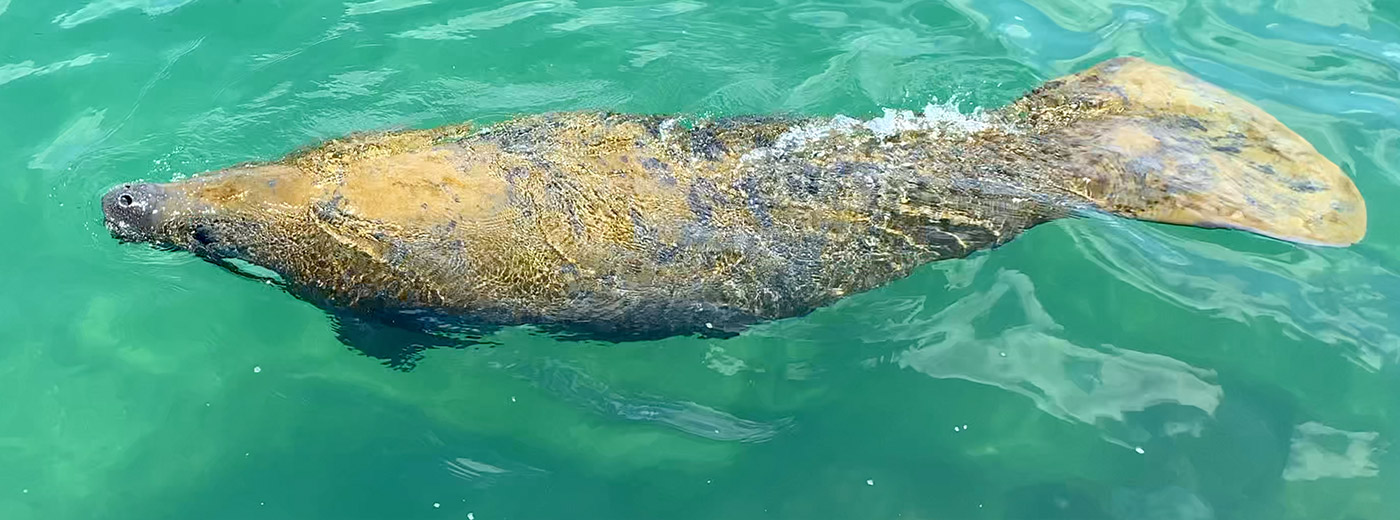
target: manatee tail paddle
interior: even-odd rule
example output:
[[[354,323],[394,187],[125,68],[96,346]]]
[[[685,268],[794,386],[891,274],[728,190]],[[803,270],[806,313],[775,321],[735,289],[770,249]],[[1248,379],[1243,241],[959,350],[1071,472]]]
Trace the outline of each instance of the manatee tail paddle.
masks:
[[[1136,58],[1112,59],[1081,73],[1050,81],[1007,108],[1005,114],[1036,130],[1036,134],[1050,140],[1075,162],[1068,170],[1064,188],[1088,199],[1105,211],[1137,219],[1203,227],[1234,228],[1289,241],[1316,245],[1347,246],[1361,240],[1366,231],[1366,205],[1352,181],[1308,142],[1255,105],[1185,73]]]

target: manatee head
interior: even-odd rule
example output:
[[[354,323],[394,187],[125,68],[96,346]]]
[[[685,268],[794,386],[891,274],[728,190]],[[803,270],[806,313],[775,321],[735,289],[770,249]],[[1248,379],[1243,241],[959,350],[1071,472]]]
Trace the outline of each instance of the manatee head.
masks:
[[[207,259],[216,260],[245,254],[248,244],[239,238],[243,233],[229,233],[231,228],[248,228],[248,220],[242,216],[206,203],[177,184],[136,183],[121,185],[110,190],[101,200],[105,223],[114,238],[124,242],[147,243],[160,249],[183,250]]]
[[[158,184],[148,183],[122,184],[112,189],[102,198],[101,203],[106,225],[113,237],[125,242],[154,242],[160,234],[162,226],[162,213],[170,214],[162,209],[167,197],[165,188]]]
[[[114,238],[124,242],[147,243],[162,249],[183,250],[210,260],[239,259],[252,263],[272,267],[288,247],[286,225],[304,215],[311,181],[296,168],[277,165],[263,165],[234,168],[169,183],[132,183],[116,186],[102,197],[101,204],[106,226]]]

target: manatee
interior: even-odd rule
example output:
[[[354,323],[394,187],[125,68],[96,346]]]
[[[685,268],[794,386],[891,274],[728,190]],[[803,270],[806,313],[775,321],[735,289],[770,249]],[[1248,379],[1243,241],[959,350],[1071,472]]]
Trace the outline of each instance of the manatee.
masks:
[[[116,186],[101,199],[106,225],[116,239],[187,252],[240,272],[258,268],[295,296],[335,313],[431,331],[482,331],[525,324],[563,336],[628,340],[682,335],[729,336],[762,321],[800,316],[842,298],[902,278],[921,265],[998,247],[1034,225],[1096,212],[1171,224],[1234,229],[1312,246],[1345,246],[1361,240],[1366,230],[1365,204],[1353,181],[1307,142],[1262,109],[1185,73],[1136,58],[1117,58],[1073,75],[1050,81],[1003,108],[966,116],[892,113],[866,122],[844,117],[758,116],[715,118],[575,112],[523,116],[478,129],[465,125],[351,135],[293,153],[277,161],[243,164],[169,183],[133,183]]]

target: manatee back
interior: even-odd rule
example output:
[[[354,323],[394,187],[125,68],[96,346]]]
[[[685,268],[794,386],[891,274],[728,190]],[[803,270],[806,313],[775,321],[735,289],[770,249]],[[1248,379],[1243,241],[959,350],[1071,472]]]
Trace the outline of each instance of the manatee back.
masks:
[[[780,304],[754,280],[779,267],[769,247],[755,233],[749,207],[732,195],[739,157],[787,128],[781,119],[704,123],[688,128],[667,117],[587,113],[546,114],[512,119],[470,136],[429,131],[373,135],[332,143],[291,160],[321,178],[325,189],[310,203],[319,231],[365,260],[351,275],[356,286],[381,296],[362,301],[387,308],[434,309],[473,322],[500,324],[529,323],[566,332],[591,331],[613,338],[696,332],[722,334],[735,332]],[[393,274],[372,279],[356,274],[371,271]]]
[[[957,181],[976,168],[939,169],[934,166],[995,160],[971,146],[961,162],[947,155],[946,141],[962,139],[922,131],[883,136],[808,120],[745,118],[684,123],[665,117],[565,112],[515,119],[476,134],[441,140],[395,134],[331,152],[336,161],[303,165],[320,173],[327,188],[312,206],[322,232],[366,259],[366,267],[392,274],[381,278],[388,306],[438,309],[473,320],[502,324],[529,323],[564,330],[601,332],[612,338],[692,333],[733,333],[756,321],[800,315],[843,296],[876,287],[933,260],[963,256],[1005,240],[1044,217],[1020,214],[1019,193],[961,192]],[[354,288],[363,290],[370,280],[354,273]],[[784,141],[804,135],[801,146]]]

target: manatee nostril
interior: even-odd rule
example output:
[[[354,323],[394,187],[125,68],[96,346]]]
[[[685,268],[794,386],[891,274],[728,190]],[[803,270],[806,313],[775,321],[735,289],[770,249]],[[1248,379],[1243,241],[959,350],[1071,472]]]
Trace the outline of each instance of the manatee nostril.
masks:
[[[130,206],[135,202],[132,196],[128,194],[122,194],[118,199],[119,206],[126,207]]]

